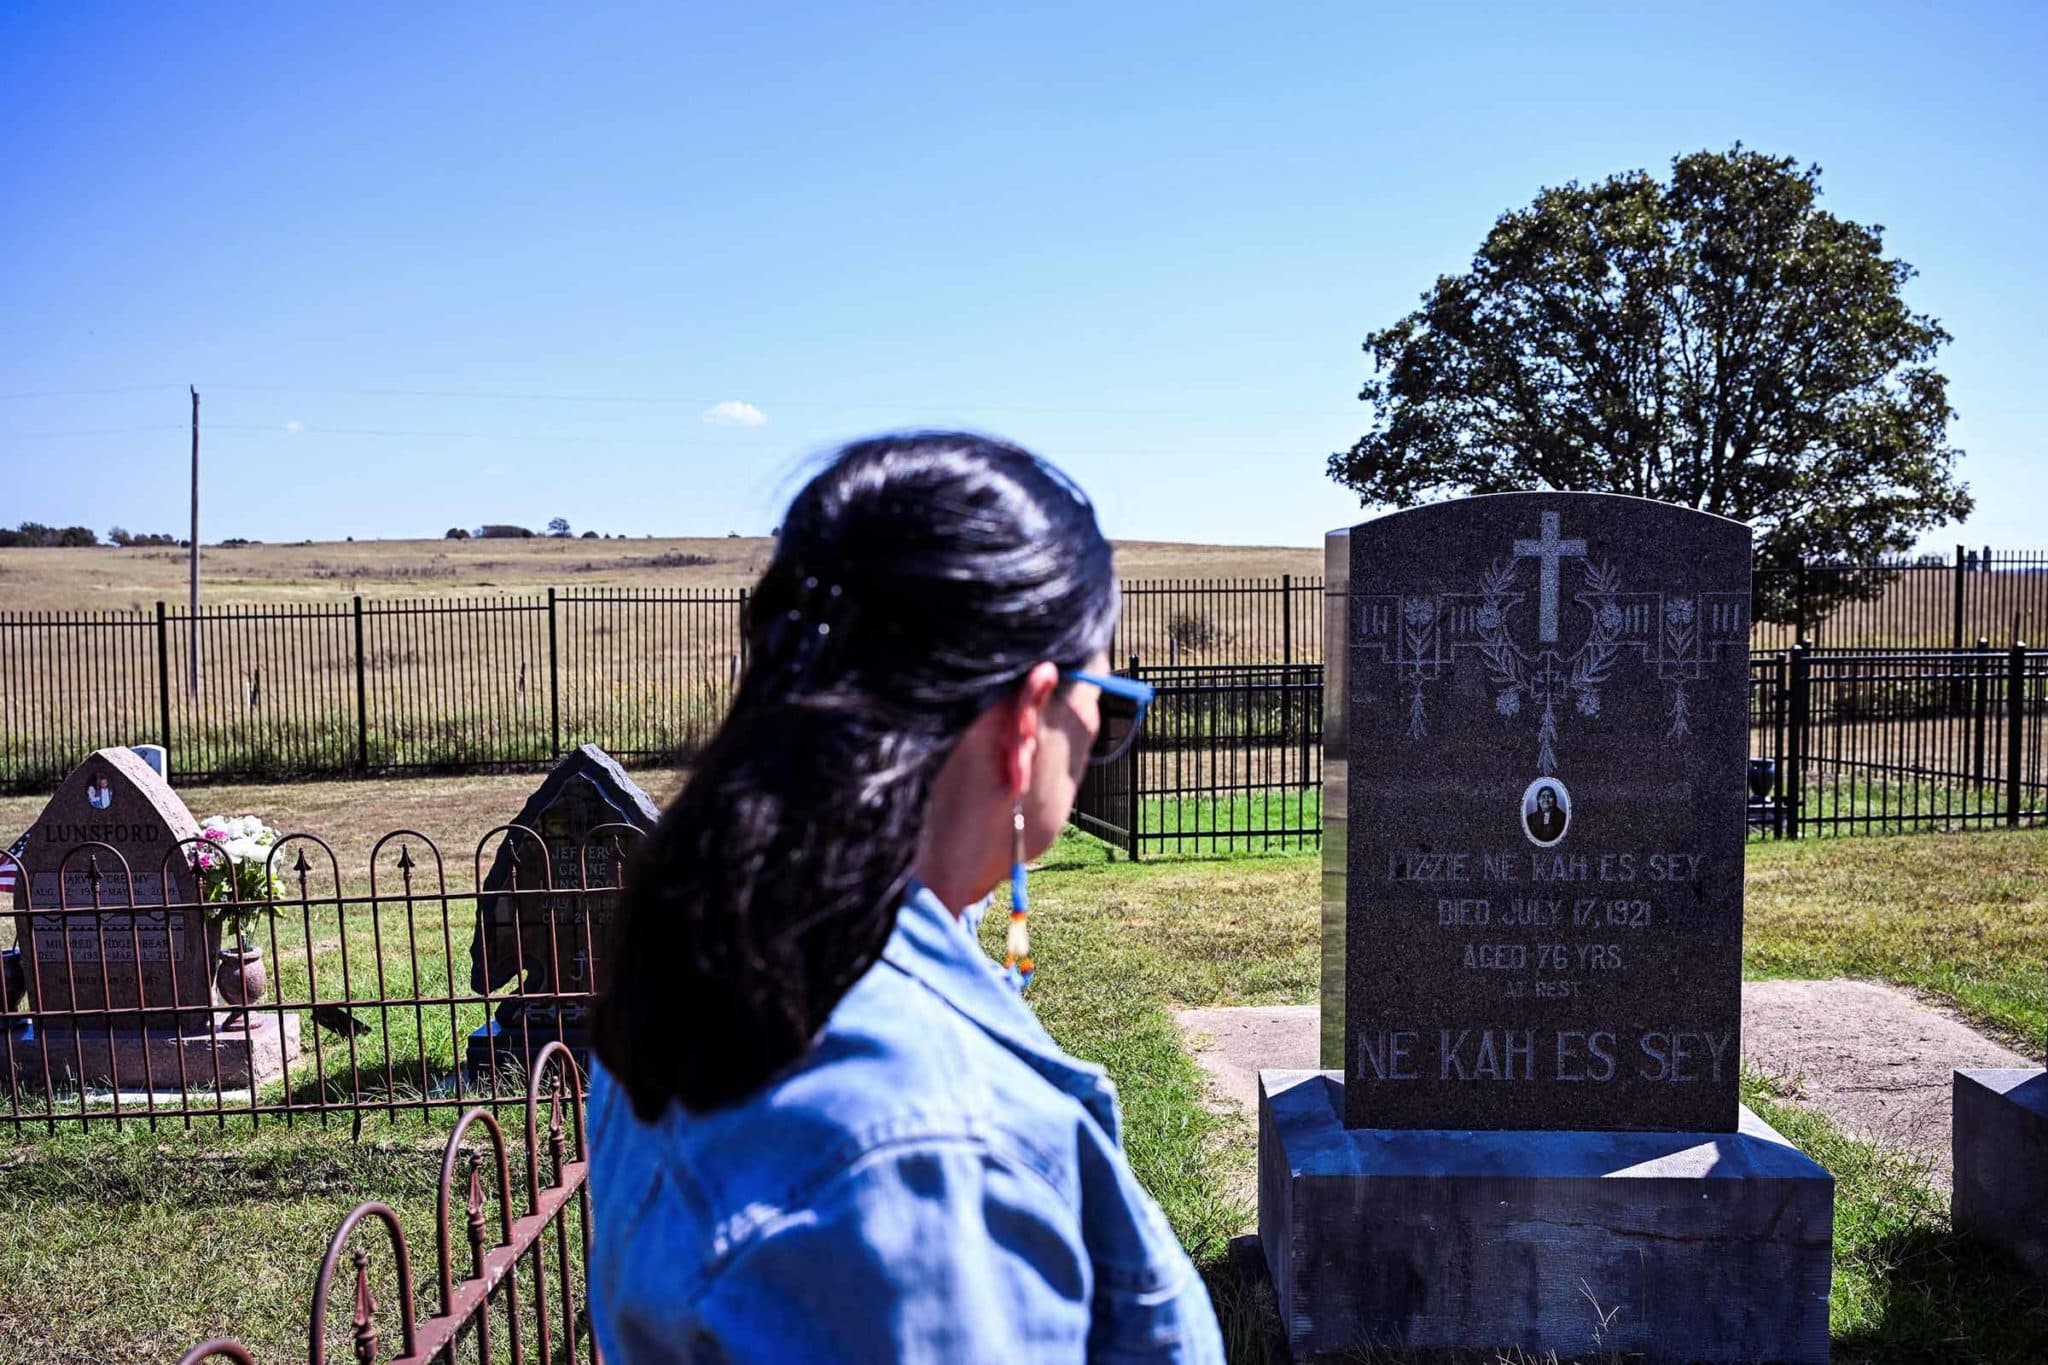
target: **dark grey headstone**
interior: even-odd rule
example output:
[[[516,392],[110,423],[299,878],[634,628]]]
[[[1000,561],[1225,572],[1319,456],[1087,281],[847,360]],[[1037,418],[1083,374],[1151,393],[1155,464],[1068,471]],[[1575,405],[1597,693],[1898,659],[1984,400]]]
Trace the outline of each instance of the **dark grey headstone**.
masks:
[[[1346,685],[1349,747],[1345,957],[1345,1123],[1372,1128],[1733,1131],[1737,1124],[1751,535],[1739,522],[1619,495],[1531,493],[1471,498],[1393,514],[1351,530]]]
[[[2031,1068],[1956,1070],[1953,1079],[1953,1159],[1952,1216],[1956,1231],[1996,1248],[2020,1262],[2038,1279],[2048,1280],[2048,1072]]]
[[[609,977],[606,952],[619,902],[620,861],[638,835],[652,830],[661,816],[658,807],[609,755],[596,745],[584,745],[560,761],[511,821],[539,838],[514,831],[504,838],[480,890],[478,924],[472,944],[472,990],[495,991],[518,979],[525,998],[509,997],[497,1012],[497,1050],[537,1048],[556,1039],[579,1048],[587,1045],[588,1006],[582,996],[603,988]],[[480,1038],[472,1042],[472,1057],[491,1046]]]

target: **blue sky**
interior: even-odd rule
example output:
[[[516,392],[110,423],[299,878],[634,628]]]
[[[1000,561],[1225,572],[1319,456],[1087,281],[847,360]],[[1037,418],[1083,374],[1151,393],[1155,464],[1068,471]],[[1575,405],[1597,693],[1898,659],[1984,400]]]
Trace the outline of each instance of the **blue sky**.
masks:
[[[1093,491],[1114,536],[1304,546],[1359,512],[1323,467],[1364,428],[1362,337],[1411,309],[1437,274],[1461,270],[1493,219],[1548,184],[1592,179],[1736,141],[1821,164],[1827,207],[1886,228],[1888,248],[1920,269],[1908,298],[1956,335],[1943,357],[1977,515],[1929,540],[2048,548],[2042,517],[2048,194],[2048,5],[2008,4],[1229,6],[648,5],[643,7],[30,5],[0,8],[0,519],[180,530],[184,517],[186,382],[204,395],[207,539],[424,535],[501,519],[636,534],[764,533],[809,456],[843,438],[888,426],[965,424],[1004,433],[1054,457]]]

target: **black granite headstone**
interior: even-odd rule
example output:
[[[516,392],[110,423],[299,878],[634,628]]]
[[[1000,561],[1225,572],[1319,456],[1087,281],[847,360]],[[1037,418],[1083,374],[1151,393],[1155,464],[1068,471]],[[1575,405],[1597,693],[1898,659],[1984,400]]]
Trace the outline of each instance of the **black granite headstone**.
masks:
[[[494,1022],[470,1037],[469,1056],[473,1064],[535,1052],[548,1041],[561,1040],[579,1051],[588,1045],[589,996],[607,983],[606,952],[619,900],[620,859],[638,835],[652,830],[660,817],[657,806],[602,748],[586,744],[560,761],[511,822],[539,838],[514,830],[503,839],[480,891],[478,922],[472,945],[471,988],[483,994],[519,980],[518,991],[501,1002]]]
[[[1346,691],[1349,735],[1345,1013],[1346,1125],[1371,1128],[1734,1131],[1737,1121],[1751,549],[1745,525],[1687,509],[1618,495],[1530,493],[1470,498],[1393,514],[1352,530]]]

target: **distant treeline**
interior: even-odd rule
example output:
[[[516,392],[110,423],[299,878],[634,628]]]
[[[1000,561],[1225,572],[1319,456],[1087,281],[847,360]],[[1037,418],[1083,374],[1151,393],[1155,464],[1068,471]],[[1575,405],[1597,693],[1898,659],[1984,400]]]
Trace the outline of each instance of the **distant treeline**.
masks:
[[[99,536],[91,529],[83,526],[55,527],[32,521],[24,521],[12,530],[0,528],[0,547],[88,547],[102,544]],[[119,547],[182,546],[188,543],[170,534],[136,534],[116,525],[107,532],[106,542]]]
[[[540,534],[527,527],[511,524],[486,524],[471,530],[453,526],[444,533],[444,539],[453,540],[484,539],[522,539],[533,538]],[[570,538],[575,537],[567,520],[559,517],[551,520],[544,534],[548,538]],[[593,530],[586,530],[580,534],[580,539],[601,539],[626,538],[605,535]]]
[[[13,529],[0,528],[0,547],[52,548],[89,547],[105,544],[116,547],[187,547],[190,541],[167,533],[134,533],[121,526],[114,526],[107,531],[104,540],[90,528],[82,526],[58,527],[25,520]],[[258,543],[234,537],[219,543],[229,547]]]

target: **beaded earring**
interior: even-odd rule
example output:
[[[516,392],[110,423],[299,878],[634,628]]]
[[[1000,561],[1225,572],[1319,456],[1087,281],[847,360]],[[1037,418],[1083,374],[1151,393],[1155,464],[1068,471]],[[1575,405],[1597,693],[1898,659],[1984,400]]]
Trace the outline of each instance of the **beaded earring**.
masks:
[[[1021,799],[1015,808],[1013,823],[1012,909],[1006,939],[1005,973],[1020,992],[1030,983],[1034,969],[1027,926],[1028,908],[1028,879],[1025,848],[1025,818]]]

